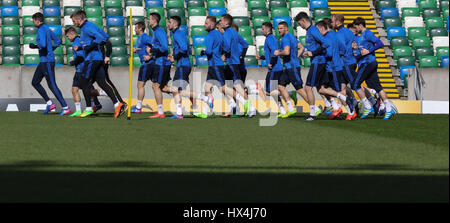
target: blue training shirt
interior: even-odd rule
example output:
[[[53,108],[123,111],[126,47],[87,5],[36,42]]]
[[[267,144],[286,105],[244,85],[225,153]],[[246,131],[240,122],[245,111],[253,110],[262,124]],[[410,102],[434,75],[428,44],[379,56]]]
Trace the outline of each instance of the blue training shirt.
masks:
[[[85,23],[82,24],[81,29],[81,34],[80,41],[83,47],[91,45],[93,43],[97,44],[97,45],[92,51],[88,52],[84,51],[85,53],[85,61],[103,60],[103,56],[101,50],[100,51],[100,46],[102,42],[106,42],[108,39],[108,35],[101,29],[98,26],[91,22],[86,20]]]
[[[265,59],[267,64],[272,64],[272,71],[281,71],[283,70],[283,66],[281,62],[280,57],[274,55],[275,50],[279,50],[279,45],[277,40],[275,36],[271,33],[266,37],[264,45],[264,53]]]
[[[238,33],[239,39],[239,47],[240,55],[242,55],[245,48],[245,52],[247,48],[248,50],[249,45],[247,41],[239,34]],[[244,57],[240,59],[240,64],[245,66],[245,58],[244,60],[245,55],[242,56]]]
[[[222,60],[223,39],[223,38],[222,34],[217,30],[215,29],[210,31],[206,37],[206,46],[205,53],[207,56],[208,60],[208,64],[210,67],[219,66],[223,66],[224,64]]]
[[[226,63],[232,65],[239,65],[240,63],[240,55],[242,51],[240,50],[239,45],[239,34],[231,27],[227,27],[223,35],[223,50],[225,53],[226,59]]]
[[[375,36],[373,32],[372,32],[368,29],[367,29],[361,34],[358,45],[360,50],[364,49],[371,50],[376,44],[379,40],[379,38]],[[359,64],[366,63],[370,63],[376,61],[375,52],[375,50],[372,50],[374,51],[368,54],[369,55],[362,56],[359,62]]]
[[[151,52],[155,57],[155,63],[156,65],[165,66],[170,66],[171,62],[167,59],[169,47],[168,49],[168,39],[165,31],[160,26],[156,26],[152,28],[153,30],[153,39]]]
[[[342,42],[338,40],[336,34],[334,30],[329,30],[325,35],[325,39],[328,43],[329,45],[330,46],[326,48],[326,57],[327,63],[326,68],[328,72],[337,71],[342,71],[343,69],[344,63],[340,55],[341,51],[345,48]]]
[[[81,41],[79,36],[76,36],[72,44],[72,47],[76,46],[78,47],[78,50],[76,51],[72,48],[72,52],[74,57],[73,58],[75,61],[79,57],[83,58],[83,62],[79,63],[81,64],[76,65],[76,72],[78,73],[82,73],[83,68],[84,64],[84,50],[82,50]]]
[[[297,57],[298,45],[299,42],[297,38],[296,38],[289,32],[283,36],[281,40],[280,50],[283,51],[286,46],[290,46],[290,55],[288,56],[282,56],[284,64],[284,66],[288,69],[300,67],[300,65],[299,61]]]
[[[46,24],[41,24],[38,28],[36,39],[37,44],[39,48],[39,50],[38,48],[40,58],[40,62],[55,62],[55,59],[52,46],[58,47],[61,43],[61,41]]]
[[[191,67],[191,63],[189,57],[191,53],[189,42],[186,36],[186,33],[178,28],[174,32],[170,32],[173,37],[173,54],[174,56],[177,60],[177,66]]]
[[[317,51],[320,47],[324,48],[324,49],[328,47],[328,43],[326,42],[324,37],[323,37],[318,29],[315,25],[310,25],[310,26],[307,30],[305,41],[306,42],[305,51],[309,51],[313,52]],[[311,63],[314,64],[321,64],[326,63],[325,55],[323,53],[316,55],[311,58]]]
[[[356,64],[356,60],[354,56],[353,55],[352,43],[354,40],[354,34],[347,28],[343,26],[339,26],[341,27],[338,27],[338,31],[336,33],[338,39],[344,43],[345,51],[344,50],[343,60],[346,65],[351,65]]]
[[[137,48],[138,48],[137,52],[139,56],[141,64],[141,66],[144,65],[150,64],[154,62],[153,57],[148,61],[146,61],[144,60],[144,56],[148,56],[148,54],[146,51],[147,46],[151,46],[152,42],[152,37],[145,33],[143,33],[138,37],[137,42]]]

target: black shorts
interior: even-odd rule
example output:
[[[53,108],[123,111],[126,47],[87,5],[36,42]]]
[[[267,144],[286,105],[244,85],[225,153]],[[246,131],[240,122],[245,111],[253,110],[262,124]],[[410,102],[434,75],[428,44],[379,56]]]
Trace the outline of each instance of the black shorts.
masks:
[[[208,66],[207,82],[221,87],[225,85],[225,81],[224,72],[225,67],[223,66],[210,66],[209,68]]]
[[[317,89],[321,89],[320,88],[324,82],[326,83],[328,82],[328,78],[326,68],[326,63],[320,63],[322,64],[316,63],[315,63],[310,66],[309,73],[308,73],[306,85],[312,87],[316,87]],[[326,77],[326,81],[325,79]]]
[[[92,80],[101,79],[105,78],[106,76],[104,68],[104,62],[101,60],[95,60],[91,61],[85,61],[83,71],[82,77],[86,79]]]
[[[303,82],[301,78],[301,68],[299,67],[295,68],[291,68],[289,69],[285,68],[279,80],[281,86],[286,86],[290,83],[293,85],[296,90],[302,89],[303,87]]]
[[[336,91],[339,92],[342,90],[341,85],[343,83],[345,83],[345,81],[343,77],[343,72],[341,71],[335,71],[331,72],[328,72],[329,78],[329,83],[328,83],[331,88]]]
[[[344,65],[343,70],[343,76],[345,83],[346,84],[350,84],[351,87],[353,87],[354,80],[356,76],[356,73],[353,67],[353,65]],[[355,67],[357,66],[355,65],[354,65]]]
[[[170,72],[171,66],[167,66],[157,65],[156,64],[152,66],[153,73],[152,82],[155,83],[159,83],[161,89],[164,88],[171,79],[170,76]]]
[[[73,80],[72,87],[76,87],[81,88],[80,79],[81,81],[82,73],[78,72],[76,72],[73,78]]]
[[[240,71],[240,75],[242,79],[243,83],[245,83],[247,74],[247,70],[245,66],[245,63],[240,62],[242,63],[239,66]]]
[[[368,63],[364,63],[359,67],[355,81],[352,89],[357,90],[361,89],[361,85],[365,80],[368,87],[373,89],[377,92],[379,92],[383,90],[383,89],[380,83],[379,78],[377,71],[377,63],[375,60],[374,62]]]
[[[231,64],[225,66],[225,80],[232,80],[234,84],[242,83],[246,80],[241,76],[241,69],[239,64]]]
[[[140,67],[139,72],[138,81],[145,82],[151,79],[152,68],[151,64],[145,64]]]
[[[266,76],[266,80],[265,84],[266,88],[265,91],[269,93],[273,91],[278,89],[278,84],[280,76],[284,73],[283,72],[282,70],[278,71],[272,71],[274,70],[270,71],[269,71]]]
[[[172,86],[178,87],[179,90],[185,90],[189,83],[189,76],[191,72],[191,67],[185,66],[180,66],[176,68],[175,74],[173,80],[173,84]]]

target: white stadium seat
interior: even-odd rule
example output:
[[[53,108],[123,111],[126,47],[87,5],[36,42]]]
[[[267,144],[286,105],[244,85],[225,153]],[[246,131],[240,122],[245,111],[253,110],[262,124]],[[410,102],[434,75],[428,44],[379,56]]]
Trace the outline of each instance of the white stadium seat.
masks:
[[[246,8],[246,1],[244,0],[228,0],[227,8],[229,9],[238,8]]]
[[[266,37],[264,36],[256,36],[256,46],[264,46]]]
[[[418,7],[416,1],[417,0],[401,0],[397,1],[397,6],[399,10],[400,15],[402,13],[401,10],[403,8],[414,8]]]
[[[189,25],[192,26],[203,26],[205,24],[206,16],[190,16],[189,19]]]
[[[425,25],[422,17],[405,17],[405,25],[404,25],[406,30],[410,27],[424,27]]]
[[[304,36],[306,36],[307,31],[299,26],[297,28],[297,37]]]
[[[232,9],[228,9],[230,15],[233,16],[243,17],[247,17],[249,16],[247,8],[230,8]]]
[[[144,7],[134,6],[128,6],[130,7],[126,7],[126,16],[129,17],[130,15],[130,9],[132,9],[132,12],[133,16],[145,16],[145,11]]]
[[[73,22],[71,18],[69,17],[71,16],[65,16],[64,18],[64,22],[63,26],[69,25],[73,25]]]
[[[77,7],[81,7],[81,1],[79,0],[63,0],[63,7],[70,7],[68,6]]]
[[[34,13],[38,12],[42,12],[39,6],[23,6],[22,9],[22,16],[32,16]]]
[[[445,37],[439,36],[438,37],[434,37],[432,38],[433,42],[433,47],[435,51],[437,47],[449,47],[449,37]]]
[[[38,49],[32,49],[29,47],[30,46],[26,44],[22,47],[24,47],[24,55],[32,55],[39,54],[39,53]]]
[[[311,16],[311,12],[310,12],[309,8],[305,7],[293,7],[295,8],[291,8],[291,14],[292,18],[295,18],[296,15],[301,12],[305,12],[309,15],[307,16]]]
[[[256,56],[256,47],[252,45],[251,44],[248,48],[246,55],[251,56]]]

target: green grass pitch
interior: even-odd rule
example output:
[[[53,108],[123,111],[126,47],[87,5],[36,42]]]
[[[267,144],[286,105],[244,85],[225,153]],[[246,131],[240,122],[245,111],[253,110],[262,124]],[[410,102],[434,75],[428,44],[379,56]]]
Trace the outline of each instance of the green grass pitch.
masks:
[[[88,201],[111,202],[338,202],[448,202],[449,158],[449,115],[397,115],[390,121],[377,120],[329,121],[323,117],[318,121],[305,123],[299,120],[305,113],[289,119],[279,119],[278,124],[272,127],[259,127],[259,117],[250,119],[213,117],[205,120],[187,117],[183,120],[148,119],[149,114],[133,115],[129,121],[124,117],[114,121],[111,114],[100,114],[96,117],[83,119],[24,112],[0,112],[0,202],[84,202]]]

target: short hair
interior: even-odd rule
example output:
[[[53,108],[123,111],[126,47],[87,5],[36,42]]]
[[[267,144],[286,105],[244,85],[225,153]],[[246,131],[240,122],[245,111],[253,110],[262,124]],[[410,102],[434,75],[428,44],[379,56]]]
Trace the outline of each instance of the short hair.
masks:
[[[354,24],[353,23],[349,23],[348,25],[347,23],[347,28],[349,29],[354,28]]]
[[[217,18],[214,16],[208,16],[207,15],[206,20],[209,20],[213,22],[213,23],[217,23]]]
[[[36,12],[38,13],[33,14],[32,19],[35,20],[42,22],[44,22],[44,17],[42,13],[40,12]]]
[[[332,22],[333,21],[329,18],[325,18],[321,20],[324,21],[327,25],[329,29],[333,29]]]
[[[345,18],[346,17],[342,14],[335,14],[332,16],[336,19],[335,20],[340,22],[340,23],[344,24]]]
[[[86,15],[85,11],[81,10],[80,10],[76,12],[71,15],[70,18],[74,18],[83,19],[81,20],[86,19]]]
[[[230,26],[238,32],[239,30],[238,24],[237,26],[234,22],[233,24]]]
[[[271,30],[273,29],[273,27],[272,23],[268,22],[265,22],[261,25],[264,26],[265,26]]]
[[[360,17],[357,17],[353,22],[353,24],[357,26],[359,25],[363,25],[363,27],[366,27],[366,23],[364,18]]]
[[[316,23],[316,25],[317,27],[328,28],[328,24],[323,20],[322,20]]]
[[[176,21],[178,26],[182,25],[181,24],[181,17],[174,15],[176,16],[172,16],[169,18]]]
[[[136,25],[138,29],[142,29],[142,31],[145,31],[146,26],[144,22],[140,21],[141,22],[138,22],[134,25]]]
[[[289,27],[287,22],[283,21],[281,21],[278,25],[278,26],[281,25],[288,27]]]
[[[230,22],[228,23],[231,24],[233,23],[233,17],[231,15],[227,14],[226,14],[222,16],[222,18]]]
[[[297,22],[303,19],[310,21],[308,14],[305,12],[301,12],[297,14],[294,19],[295,21],[296,22]]]
[[[158,25],[161,19],[161,15],[160,14],[156,12],[152,12],[151,14],[150,12],[150,16],[151,16],[157,21]]]
[[[72,33],[77,33],[76,29],[72,26],[69,27],[65,29],[65,34]]]

